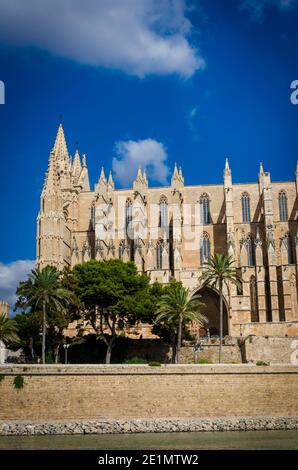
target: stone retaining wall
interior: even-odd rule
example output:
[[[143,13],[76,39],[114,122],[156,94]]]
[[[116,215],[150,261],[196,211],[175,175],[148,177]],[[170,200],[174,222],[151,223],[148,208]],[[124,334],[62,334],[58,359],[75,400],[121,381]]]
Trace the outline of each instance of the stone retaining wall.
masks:
[[[161,420],[161,426],[156,432],[166,426],[165,421],[172,423],[181,420],[193,425],[203,419],[211,420],[215,419],[242,420],[243,415],[252,419],[276,419],[279,424],[285,419],[285,426],[298,420],[298,367],[281,365],[269,366],[223,364],[221,365],[167,365],[159,367],[152,367],[144,365],[70,365],[66,366],[46,365],[15,366],[8,365],[0,366],[0,375],[5,377],[0,382],[0,422],[6,427],[8,422],[21,423],[40,423],[36,429],[40,431],[47,422],[80,423],[74,427],[79,430],[84,422],[97,422],[100,430],[103,422],[112,422],[110,429],[118,429],[122,422],[150,422]],[[15,389],[13,384],[15,375],[21,375],[24,379],[24,387],[20,390]],[[14,429],[24,429],[22,424],[14,424]]]

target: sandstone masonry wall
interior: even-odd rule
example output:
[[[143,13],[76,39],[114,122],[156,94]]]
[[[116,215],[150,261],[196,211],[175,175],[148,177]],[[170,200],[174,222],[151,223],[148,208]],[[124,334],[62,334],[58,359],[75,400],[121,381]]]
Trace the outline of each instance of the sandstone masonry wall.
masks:
[[[231,364],[233,365],[190,365],[153,367],[136,365],[103,365],[65,366],[47,365],[14,366],[6,365],[0,367],[0,374],[6,377],[0,381],[0,420],[6,421],[13,420],[41,421],[62,420],[157,419],[244,416],[298,416],[298,367],[279,365],[265,367]],[[22,375],[24,379],[24,387],[18,391],[13,387],[13,380],[16,375]]]

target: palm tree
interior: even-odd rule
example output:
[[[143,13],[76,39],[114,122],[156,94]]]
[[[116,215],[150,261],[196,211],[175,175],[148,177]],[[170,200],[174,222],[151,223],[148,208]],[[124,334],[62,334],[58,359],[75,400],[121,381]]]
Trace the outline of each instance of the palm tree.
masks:
[[[210,256],[208,260],[203,266],[203,271],[200,277],[200,281],[202,282],[203,286],[208,286],[213,287],[218,289],[220,297],[220,336],[219,359],[219,363],[221,363],[222,357],[222,348],[223,326],[223,288],[226,287],[229,293],[229,284],[231,283],[237,286],[240,286],[240,278],[237,273],[236,269],[233,266],[233,257],[225,254],[214,253],[216,254]]]
[[[42,363],[45,364],[46,334],[46,321],[48,309],[60,310],[64,310],[66,303],[72,300],[73,294],[68,290],[62,286],[59,272],[55,267],[47,266],[40,270],[39,268],[32,270],[27,281],[21,282],[17,290],[17,294],[20,298],[16,305],[20,307],[42,308],[43,314],[42,353]]]
[[[203,323],[207,321],[206,317],[198,311],[203,304],[199,301],[199,296],[190,294],[189,290],[182,286],[182,284],[174,282],[166,288],[166,292],[162,295],[156,312],[157,316],[155,321],[158,323],[164,321],[174,324],[178,324],[177,346],[176,351],[175,364],[179,363],[179,356],[181,345],[183,321],[196,321]]]
[[[0,315],[0,341],[3,341],[4,343],[13,342],[17,342],[19,339],[17,333],[17,324],[15,320],[8,318],[4,313]]]

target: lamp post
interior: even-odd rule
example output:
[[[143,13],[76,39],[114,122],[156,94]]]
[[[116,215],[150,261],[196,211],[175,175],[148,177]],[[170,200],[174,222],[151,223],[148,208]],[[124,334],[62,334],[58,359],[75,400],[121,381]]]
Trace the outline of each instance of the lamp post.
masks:
[[[70,345],[71,344],[65,343],[63,345],[65,352],[65,364],[67,364],[67,352]]]

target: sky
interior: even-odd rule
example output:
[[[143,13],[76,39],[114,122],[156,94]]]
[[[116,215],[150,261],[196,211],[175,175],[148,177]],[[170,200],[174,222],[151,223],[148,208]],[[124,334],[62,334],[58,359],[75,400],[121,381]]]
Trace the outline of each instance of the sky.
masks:
[[[73,156],[77,145],[81,154],[86,152],[91,188],[97,182],[102,164],[107,172],[112,169],[117,188],[130,186],[139,165],[147,168],[150,186],[169,184],[175,161],[182,167],[186,185],[222,183],[225,158],[229,158],[234,183],[256,181],[260,160],[273,181],[293,180],[297,157],[298,106],[291,102],[291,83],[298,78],[298,0],[25,0],[0,0],[0,81],[5,85],[5,104],[0,104],[1,211],[0,254],[0,297],[14,303],[16,284],[25,278],[34,264],[36,227],[39,199],[50,150],[53,146],[61,114],[69,152]]]

